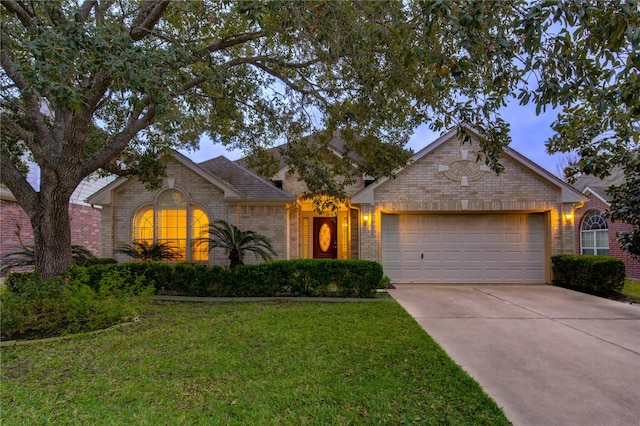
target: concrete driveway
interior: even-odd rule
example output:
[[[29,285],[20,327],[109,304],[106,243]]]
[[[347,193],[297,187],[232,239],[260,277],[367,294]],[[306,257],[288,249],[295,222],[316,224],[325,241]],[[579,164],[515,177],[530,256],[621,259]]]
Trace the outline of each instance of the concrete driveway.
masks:
[[[464,370],[468,372],[503,409],[507,417],[516,425],[625,425],[640,425],[640,305],[612,301],[556,287],[541,285],[398,285],[390,293]]]

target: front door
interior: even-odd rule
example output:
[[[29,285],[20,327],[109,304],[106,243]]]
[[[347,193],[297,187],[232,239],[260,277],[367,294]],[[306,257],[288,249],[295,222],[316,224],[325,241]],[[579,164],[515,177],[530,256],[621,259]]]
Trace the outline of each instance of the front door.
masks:
[[[314,231],[313,236],[313,258],[337,258],[337,229],[335,219],[332,218],[316,217],[313,222],[313,227]]]

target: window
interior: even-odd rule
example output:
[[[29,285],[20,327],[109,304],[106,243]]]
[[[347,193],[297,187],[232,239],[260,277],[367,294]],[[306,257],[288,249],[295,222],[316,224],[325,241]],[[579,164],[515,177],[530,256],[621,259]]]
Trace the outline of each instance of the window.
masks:
[[[204,244],[198,244],[198,239],[205,236],[208,229],[209,221],[205,212],[197,206],[187,202],[186,198],[181,192],[171,189],[160,194],[154,206],[145,206],[135,215],[132,226],[132,233],[134,241],[142,241],[162,243],[166,243],[178,253],[177,261],[185,261],[204,262],[208,261],[208,246]]]
[[[594,210],[590,211],[583,217],[581,225],[581,253],[584,254],[609,255],[609,245],[608,226],[606,220],[600,211]]]

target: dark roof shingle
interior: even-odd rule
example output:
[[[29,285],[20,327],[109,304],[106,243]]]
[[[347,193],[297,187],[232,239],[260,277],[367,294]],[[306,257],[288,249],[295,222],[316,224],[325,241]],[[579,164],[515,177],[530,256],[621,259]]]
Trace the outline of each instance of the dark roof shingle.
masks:
[[[580,191],[583,192],[587,187],[599,197],[609,202],[611,201],[611,197],[607,194],[606,190],[612,185],[621,185],[625,180],[624,170],[617,168],[612,171],[611,175],[601,180],[599,177],[591,175],[583,175],[578,178],[573,186]]]
[[[287,201],[295,199],[294,196],[277,188],[272,183],[222,156],[221,156],[199,163],[198,166],[220,179],[250,199],[263,200],[278,200]]]

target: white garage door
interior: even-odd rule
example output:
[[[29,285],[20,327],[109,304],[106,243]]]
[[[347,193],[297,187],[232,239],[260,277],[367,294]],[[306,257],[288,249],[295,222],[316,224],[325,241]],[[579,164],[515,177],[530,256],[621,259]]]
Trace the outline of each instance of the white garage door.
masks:
[[[383,267],[393,283],[545,283],[545,227],[543,214],[445,215],[382,215]]]

